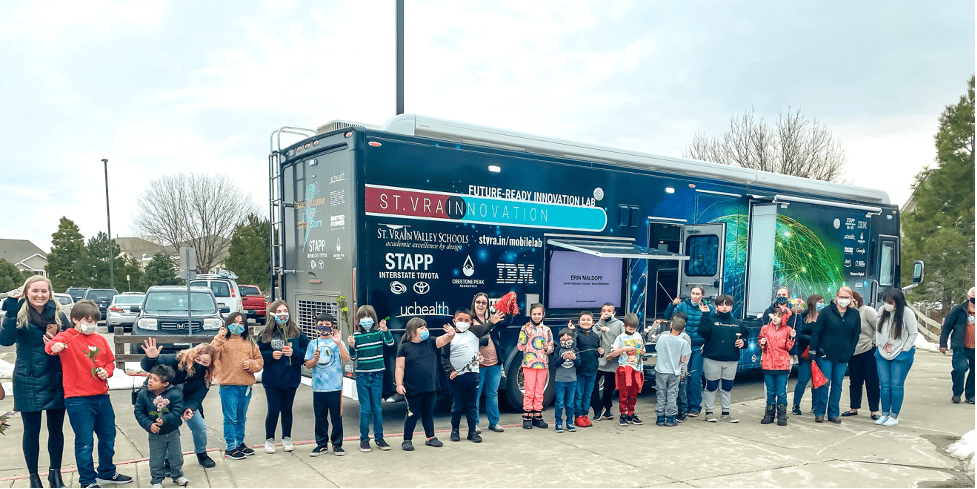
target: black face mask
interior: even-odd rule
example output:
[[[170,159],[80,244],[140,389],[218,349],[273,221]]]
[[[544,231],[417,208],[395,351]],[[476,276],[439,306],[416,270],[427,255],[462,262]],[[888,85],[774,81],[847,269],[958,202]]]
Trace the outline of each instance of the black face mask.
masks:
[[[970,298],[969,301],[971,304],[975,304],[975,298]]]

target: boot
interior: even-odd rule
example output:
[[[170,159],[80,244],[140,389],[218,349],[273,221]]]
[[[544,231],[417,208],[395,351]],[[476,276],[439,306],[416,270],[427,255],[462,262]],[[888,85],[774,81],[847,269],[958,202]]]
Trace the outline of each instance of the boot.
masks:
[[[776,405],[768,404],[767,403],[764,416],[761,421],[761,424],[769,424],[773,422],[775,414],[775,409]]]
[[[543,429],[547,429],[548,425],[543,419],[542,415],[540,411],[534,411],[534,418],[532,424],[535,427]]]
[[[51,488],[62,488],[66,487],[63,481],[61,474],[60,469],[50,469],[48,477],[49,483]]]
[[[677,416],[666,416],[666,420],[664,426],[667,427],[673,427],[677,426],[676,417]]]
[[[32,473],[30,474],[29,475],[30,483],[30,487],[33,488],[42,488],[44,487],[38,474],[36,473]]]
[[[786,412],[787,408],[787,404],[778,404],[777,407],[777,422],[778,426],[787,426],[787,414]]]
[[[533,425],[533,420],[532,413],[529,411],[524,411],[523,418],[523,428],[526,429],[532,429]]]
[[[659,426],[665,426],[666,418],[666,416],[662,415],[658,415],[656,418],[656,425]]]
[[[212,458],[208,454],[207,452],[198,452],[196,454],[199,464],[205,468],[212,468],[216,465]]]

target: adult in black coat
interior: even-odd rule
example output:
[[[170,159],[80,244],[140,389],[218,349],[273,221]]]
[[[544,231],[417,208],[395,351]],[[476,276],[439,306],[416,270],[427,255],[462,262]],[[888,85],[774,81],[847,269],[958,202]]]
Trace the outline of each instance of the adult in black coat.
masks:
[[[940,352],[946,354],[948,347],[948,339],[952,352],[952,369],[951,373],[952,387],[952,403],[959,403],[961,394],[965,395],[966,403],[975,404],[975,381],[974,377],[975,359],[974,329],[975,325],[975,295],[977,288],[971,288],[966,301],[953,307],[945,320],[941,330],[940,345]]]
[[[141,369],[147,372],[157,365],[167,365],[175,371],[175,377],[169,384],[182,388],[183,408],[182,418],[190,429],[194,444],[194,448],[199,464],[206,468],[210,468],[216,465],[207,453],[207,432],[203,417],[202,403],[208,392],[213,376],[214,367],[212,360],[215,353],[214,347],[209,344],[201,344],[174,354],[160,354],[160,349],[152,337],[142,343],[146,356],[140,362]]]
[[[856,347],[861,328],[861,317],[858,310],[853,307],[853,292],[848,286],[841,286],[836,293],[835,300],[822,310],[812,329],[810,344],[810,350],[818,366],[828,381],[824,386],[814,390],[814,413],[816,422],[823,422],[826,413],[830,422],[840,424],[840,402],[843,380],[848,361],[850,360]]]
[[[49,467],[48,477],[51,487],[64,487],[60,472],[64,445],[63,424],[65,413],[61,363],[59,357],[46,354],[44,347],[58,332],[72,327],[69,318],[61,311],[60,304],[53,299],[51,282],[43,276],[35,275],[25,281],[21,294],[16,297],[9,297],[2,303],[5,314],[0,332],[0,346],[16,346],[16,358],[13,374],[14,409],[20,412],[24,425],[22,447],[29,472],[31,487],[42,487],[38,471],[39,444],[42,412],[47,412]]]

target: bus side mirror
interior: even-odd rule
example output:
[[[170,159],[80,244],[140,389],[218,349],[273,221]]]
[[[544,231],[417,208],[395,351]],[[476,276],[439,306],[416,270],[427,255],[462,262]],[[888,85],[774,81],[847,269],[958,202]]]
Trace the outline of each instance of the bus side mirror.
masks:
[[[912,279],[913,284],[918,284],[922,282],[924,274],[924,262],[920,260],[914,261],[914,265]]]

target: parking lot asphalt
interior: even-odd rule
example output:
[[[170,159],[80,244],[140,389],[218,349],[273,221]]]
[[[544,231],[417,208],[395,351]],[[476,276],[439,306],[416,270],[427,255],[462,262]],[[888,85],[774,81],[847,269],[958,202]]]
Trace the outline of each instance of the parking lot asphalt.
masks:
[[[558,434],[553,430],[551,406],[544,413],[551,428],[522,430],[519,413],[503,411],[504,434],[483,431],[483,443],[448,441],[448,399],[439,401],[436,427],[444,448],[430,448],[418,442],[413,453],[400,450],[405,403],[384,403],[384,433],[393,450],[364,453],[358,450],[358,403],[344,398],[343,411],[346,457],[325,455],[312,459],[313,420],[310,388],[301,385],[295,401],[293,436],[295,451],[282,452],[279,430],[275,454],[263,453],[265,405],[263,388],[256,385],[247,423],[247,441],[258,453],[241,461],[224,459],[219,397],[214,390],[204,403],[211,455],[218,466],[203,470],[193,455],[189,430],[182,428],[182,445],[186,453],[184,471],[194,487],[974,487],[973,463],[949,456],[945,448],[976,426],[974,405],[950,403],[950,356],[918,350],[906,384],[906,398],[899,426],[886,428],[875,425],[864,410],[858,417],[843,418],[842,424],[815,423],[810,411],[810,390],[801,405],[805,415],[791,417],[787,427],[758,424],[763,412],[762,378],[756,374],[740,376],[734,389],[733,410],[740,423],[709,423],[695,417],[673,428],[654,426],[655,393],[649,390],[638,397],[637,412],[646,420],[642,426],[619,426],[616,420],[595,422],[593,427]],[[117,433],[115,461],[119,472],[134,477],[133,487],[149,487],[148,436],[135,422],[128,390],[115,390],[110,393],[116,415]],[[15,416],[0,448],[0,487],[29,487],[21,447],[22,422]],[[73,454],[74,436],[65,420],[64,480],[69,486],[78,487]],[[42,434],[41,469],[43,482],[48,462]],[[0,412],[13,410],[13,398],[0,401]],[[11,349],[2,349],[0,359],[13,363]],[[848,406],[847,380],[840,406]],[[419,426],[415,442],[423,439]],[[169,479],[163,487],[176,487]]]

